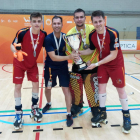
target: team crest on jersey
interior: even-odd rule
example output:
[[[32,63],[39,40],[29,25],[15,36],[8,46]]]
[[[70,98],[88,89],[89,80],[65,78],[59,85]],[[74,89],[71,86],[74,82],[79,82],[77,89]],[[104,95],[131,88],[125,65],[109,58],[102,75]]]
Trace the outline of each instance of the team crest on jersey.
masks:
[[[122,80],[121,79],[117,79],[116,82],[118,84],[122,84]]]
[[[66,50],[66,46],[64,46],[62,50],[63,51],[65,52]]]
[[[39,75],[37,73],[36,78],[37,79],[39,79]]]
[[[39,42],[36,43],[39,44]],[[31,43],[32,45],[32,42]]]

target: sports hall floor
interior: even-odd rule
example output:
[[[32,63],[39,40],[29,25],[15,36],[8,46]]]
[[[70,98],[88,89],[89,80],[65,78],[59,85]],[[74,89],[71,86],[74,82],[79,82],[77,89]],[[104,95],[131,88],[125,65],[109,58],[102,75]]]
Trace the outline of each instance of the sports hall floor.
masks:
[[[22,100],[24,119],[24,123],[23,128],[19,130],[16,134],[13,126],[14,112],[14,85],[12,82],[12,73],[13,69],[12,64],[0,64],[0,140],[113,140],[140,140],[140,54],[124,54],[125,67],[126,79],[126,90],[128,97],[129,106],[131,115],[132,125],[131,134],[124,134],[121,132],[122,122],[123,122],[121,108],[119,98],[117,94],[116,90],[112,85],[111,80],[110,79],[107,87],[107,99],[106,103],[108,119],[108,124],[106,125],[102,124],[102,128],[92,128],[90,120],[92,116],[88,105],[85,93],[84,94],[84,112],[78,117],[74,119],[74,123],[71,128],[66,127],[66,113],[65,115],[66,110],[64,96],[60,87],[56,86],[56,87],[52,89],[52,109],[47,113],[43,115],[43,119],[41,123],[37,123],[29,117],[31,105],[31,92],[32,94],[31,86],[31,82],[27,81],[26,75],[22,87]],[[39,70],[40,100],[38,105],[42,108],[46,104],[46,100],[44,94],[44,79],[42,78],[43,70],[43,64],[38,64]],[[71,67],[71,64],[68,65]],[[38,130],[38,132],[35,131]]]

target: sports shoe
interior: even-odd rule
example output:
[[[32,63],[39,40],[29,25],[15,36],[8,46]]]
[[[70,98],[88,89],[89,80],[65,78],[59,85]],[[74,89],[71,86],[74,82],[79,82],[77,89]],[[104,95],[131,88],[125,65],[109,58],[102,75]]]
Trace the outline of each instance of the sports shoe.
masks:
[[[73,123],[73,119],[71,114],[69,114],[67,115],[67,119],[66,123],[67,127],[70,127]]]
[[[42,113],[44,113],[48,111],[51,107],[51,105],[47,103],[42,110]]]

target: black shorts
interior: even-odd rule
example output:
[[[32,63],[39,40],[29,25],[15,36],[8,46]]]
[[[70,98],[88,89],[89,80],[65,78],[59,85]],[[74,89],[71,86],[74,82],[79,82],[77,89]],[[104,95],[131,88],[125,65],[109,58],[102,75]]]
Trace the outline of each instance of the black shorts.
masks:
[[[58,75],[59,81],[59,86],[65,87],[69,87],[70,76],[69,75],[68,67],[66,67],[68,66],[64,67],[61,69],[51,69],[52,81],[52,87],[56,86],[57,84],[56,79]],[[44,72],[45,86],[46,87],[47,87],[49,78],[50,78],[49,71],[49,67],[47,66],[45,66]]]

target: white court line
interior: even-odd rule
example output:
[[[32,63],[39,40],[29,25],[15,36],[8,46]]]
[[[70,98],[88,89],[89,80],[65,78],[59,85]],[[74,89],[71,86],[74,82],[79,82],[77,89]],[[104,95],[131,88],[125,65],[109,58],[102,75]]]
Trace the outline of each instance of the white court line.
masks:
[[[124,75],[127,76],[140,76],[140,74],[138,75]]]
[[[140,93],[140,91],[135,88],[127,83],[126,84],[135,90]]]

